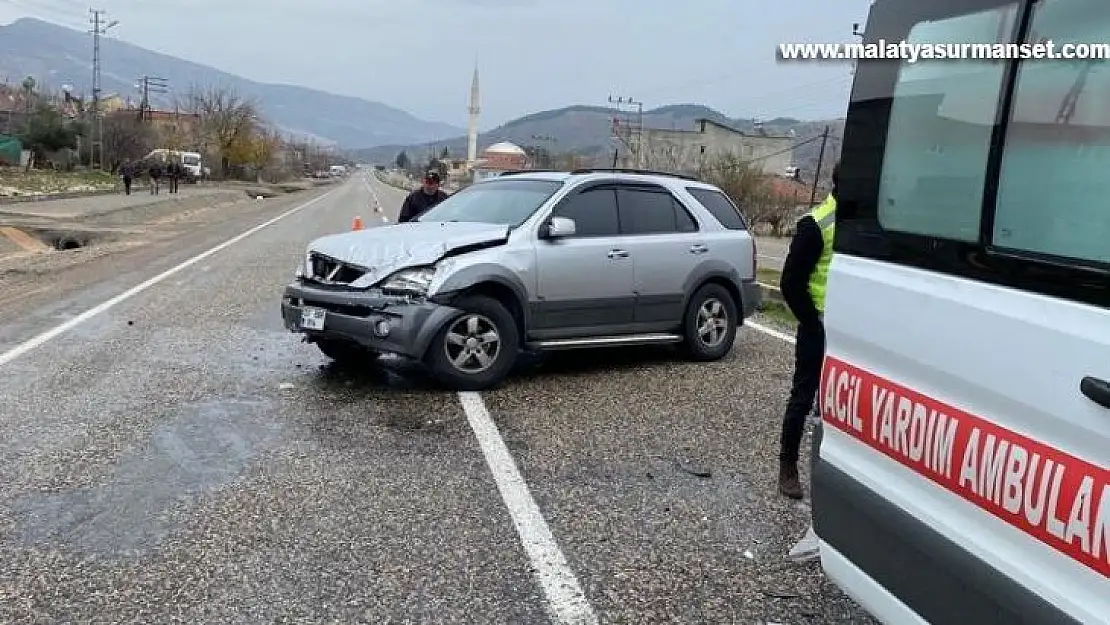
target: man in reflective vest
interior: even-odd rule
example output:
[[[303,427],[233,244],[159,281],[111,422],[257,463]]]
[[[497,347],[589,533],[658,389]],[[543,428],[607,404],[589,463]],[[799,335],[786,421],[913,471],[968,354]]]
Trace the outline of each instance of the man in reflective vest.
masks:
[[[780,444],[780,466],[779,489],[782,494],[795,499],[801,499],[803,494],[798,471],[799,450],[808,415],[812,412],[819,385],[825,347],[825,333],[823,322],[826,282],[832,255],[839,181],[839,162],[832,171],[832,189],[825,201],[799,219],[782,271],[780,287],[785,302],[798,322],[795,352],[795,368],[792,386],[783,421]]]

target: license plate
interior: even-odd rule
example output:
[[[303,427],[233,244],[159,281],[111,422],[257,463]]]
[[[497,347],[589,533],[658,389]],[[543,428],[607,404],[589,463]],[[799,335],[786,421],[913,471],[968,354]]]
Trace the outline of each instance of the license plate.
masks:
[[[324,329],[326,310],[317,308],[309,308],[307,307],[302,309],[300,325],[303,329],[320,331]]]

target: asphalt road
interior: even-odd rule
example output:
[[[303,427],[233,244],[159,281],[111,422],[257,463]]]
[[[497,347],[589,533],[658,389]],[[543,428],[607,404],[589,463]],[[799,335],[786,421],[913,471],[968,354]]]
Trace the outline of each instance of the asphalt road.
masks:
[[[569,353],[534,365],[494,392],[459,395],[437,389],[408,366],[383,372],[339,370],[280,326],[279,296],[311,237],[348,229],[356,213],[372,228],[395,216],[403,193],[357,176],[331,192],[314,191],[251,205],[177,238],[99,258],[52,278],[54,287],[6,306],[0,348],[0,622],[77,622],[662,623],[862,623],[869,619],[821,577],[818,564],[790,564],[783,557],[808,526],[808,509],[777,496],[774,484],[778,421],[789,380],[792,346],[773,335],[746,328],[729,359],[708,365],[684,364],[662,349]],[[247,231],[252,233],[197,260],[199,255]]]

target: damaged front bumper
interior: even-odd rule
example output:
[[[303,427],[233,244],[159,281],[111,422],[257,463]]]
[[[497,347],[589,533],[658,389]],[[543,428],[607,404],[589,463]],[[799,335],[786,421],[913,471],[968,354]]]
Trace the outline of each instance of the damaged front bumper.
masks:
[[[281,306],[285,328],[292,332],[304,334],[309,342],[321,338],[353,341],[377,352],[398,354],[412,359],[422,359],[431,341],[447,322],[460,313],[456,308],[417,298],[408,299],[385,295],[373,290],[364,291],[313,285],[306,282],[299,281],[286,286]]]

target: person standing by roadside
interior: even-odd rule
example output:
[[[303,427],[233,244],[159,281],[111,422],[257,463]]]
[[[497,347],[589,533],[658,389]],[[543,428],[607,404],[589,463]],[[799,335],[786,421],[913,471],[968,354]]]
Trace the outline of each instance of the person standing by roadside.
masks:
[[[134,167],[130,160],[125,160],[120,169],[120,174],[124,186],[125,194],[130,196],[134,173]]]
[[[152,161],[149,167],[148,173],[150,178],[150,194],[159,194],[160,190],[159,188],[160,180],[163,174],[163,170],[161,164],[156,161]]]
[[[176,161],[174,160],[169,162],[167,169],[169,184],[169,192],[173,194],[178,193],[179,180],[181,176],[181,165]]]
[[[839,161],[832,170],[832,189],[825,201],[799,219],[781,274],[780,288],[785,302],[798,322],[796,334],[795,367],[792,386],[783,419],[780,443],[780,463],[779,490],[785,496],[801,500],[803,493],[798,471],[799,452],[807,418],[813,409],[819,385],[825,350],[825,333],[823,318],[827,274],[832,259],[839,181]]]
[[[405,199],[400,211],[398,222],[405,222],[412,221],[448,197],[440,188],[440,175],[438,171],[428,170],[424,177],[422,187],[411,192]]]

